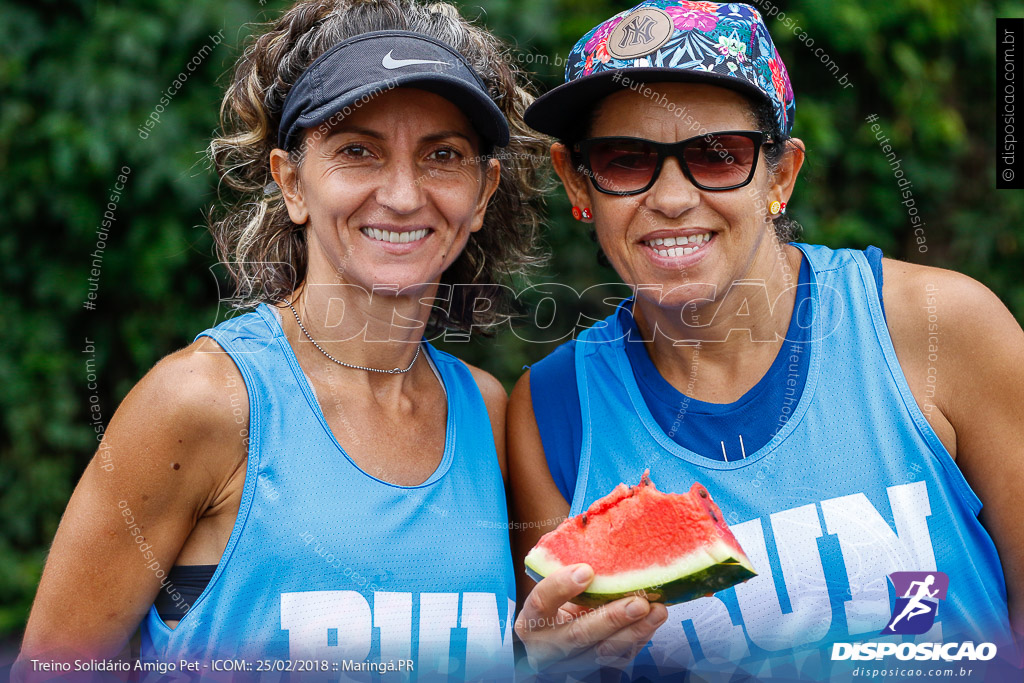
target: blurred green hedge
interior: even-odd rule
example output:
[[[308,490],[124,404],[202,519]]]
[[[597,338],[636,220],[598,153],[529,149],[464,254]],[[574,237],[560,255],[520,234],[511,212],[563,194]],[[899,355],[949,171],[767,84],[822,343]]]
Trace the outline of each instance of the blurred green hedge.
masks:
[[[213,203],[215,182],[202,153],[215,126],[221,90],[252,24],[276,16],[284,3],[251,1],[111,3],[1,0],[0,5],[0,200],[5,220],[0,235],[0,254],[8,324],[0,340],[0,381],[4,428],[0,440],[0,638],[23,628],[48,546],[75,483],[96,445],[94,422],[105,423],[132,385],[159,359],[226,315],[210,240],[203,226],[203,212]],[[789,69],[797,97],[796,134],[806,141],[809,158],[790,211],[806,227],[805,240],[837,247],[879,245],[889,256],[958,269],[991,286],[1021,320],[1024,315],[1023,192],[994,191],[995,16],[1024,16],[1022,2],[962,2],[950,0],[777,1],[805,35],[797,36],[776,18],[767,20]],[[628,4],[596,0],[490,0],[462,3],[466,12],[515,44],[522,65],[534,70],[545,90],[561,80],[559,63],[582,32]],[[551,218],[546,239],[554,257],[540,280],[564,283],[581,290],[591,283],[616,281],[615,274],[599,266],[585,228],[570,219],[565,198],[558,192],[548,201]],[[507,331],[494,340],[449,345],[449,350],[491,371],[510,387],[524,366],[546,354],[555,344],[530,344]],[[926,224],[927,254],[919,254],[894,178],[864,117],[875,113],[899,155]],[[98,231],[121,167],[130,169],[105,243],[93,310],[85,310]],[[138,132],[186,64],[201,51],[207,56],[166,105],[146,138]],[[843,89],[806,43],[825,50],[855,87]],[[224,42],[203,52],[221,30]]]

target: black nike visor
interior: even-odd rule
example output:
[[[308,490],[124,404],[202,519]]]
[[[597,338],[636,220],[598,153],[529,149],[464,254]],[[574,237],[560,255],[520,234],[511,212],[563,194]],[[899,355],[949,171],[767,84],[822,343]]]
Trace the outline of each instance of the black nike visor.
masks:
[[[508,144],[510,135],[507,120],[490,95],[485,83],[464,57],[451,47],[429,36],[409,31],[388,30],[364,33],[333,46],[314,61],[300,76],[286,96],[278,132],[278,147],[291,151],[301,143],[302,130],[322,125],[334,126],[374,97],[399,87],[413,87],[434,93],[449,100],[463,111],[482,139],[484,153]]]

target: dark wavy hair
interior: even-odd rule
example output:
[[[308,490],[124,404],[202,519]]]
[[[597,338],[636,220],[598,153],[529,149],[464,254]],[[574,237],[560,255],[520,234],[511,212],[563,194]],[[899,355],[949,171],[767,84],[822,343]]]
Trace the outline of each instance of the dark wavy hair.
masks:
[[[450,307],[435,307],[429,325],[430,330],[485,328],[517,312],[515,297],[501,283],[518,274],[525,275],[544,260],[538,249],[543,195],[548,185],[545,162],[549,140],[529,129],[521,116],[536,95],[505,44],[484,29],[463,18],[451,3],[426,4],[412,0],[301,0],[252,39],[237,62],[220,108],[221,129],[207,150],[222,182],[234,195],[220,210],[210,211],[209,223],[219,259],[227,265],[236,290],[231,301],[238,308],[284,299],[306,278],[307,253],[305,228],[290,221],[280,189],[273,182],[268,155],[277,145],[277,131],[285,98],[298,77],[319,56],[335,44],[363,33],[381,30],[408,30],[431,36],[458,51],[483,79],[491,96],[509,120],[511,143],[493,153],[501,162],[500,184],[489,204],[481,230],[472,234],[463,252],[441,277],[442,292],[452,284]],[[477,297],[491,301],[486,311],[473,310]]]
[[[755,102],[751,101],[751,106],[757,128],[763,132],[772,142],[761,146],[770,173],[775,174],[790,142],[791,136],[783,134],[776,118],[771,104],[764,101]],[[788,214],[781,214],[772,218],[775,235],[781,243],[788,243],[799,239],[802,233],[802,226]]]

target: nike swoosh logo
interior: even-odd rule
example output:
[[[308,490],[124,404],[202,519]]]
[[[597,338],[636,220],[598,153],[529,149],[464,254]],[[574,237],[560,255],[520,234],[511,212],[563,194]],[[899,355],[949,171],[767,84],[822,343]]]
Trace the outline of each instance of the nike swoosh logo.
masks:
[[[447,66],[451,66],[448,62],[431,60],[411,59],[396,59],[392,57],[393,50],[383,57],[382,66],[387,69],[391,70],[413,65],[424,64],[442,64]]]

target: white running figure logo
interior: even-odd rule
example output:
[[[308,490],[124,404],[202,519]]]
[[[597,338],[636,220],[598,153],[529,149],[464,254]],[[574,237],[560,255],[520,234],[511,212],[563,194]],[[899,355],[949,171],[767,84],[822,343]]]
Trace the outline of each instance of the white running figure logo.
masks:
[[[909,620],[916,616],[925,614],[931,611],[931,606],[921,603],[924,598],[933,598],[937,596],[939,592],[938,588],[933,592],[928,589],[935,583],[935,574],[930,574],[922,581],[917,581],[911,582],[903,598],[909,598],[909,601],[903,611],[892,622],[888,629],[892,629],[898,621],[905,617]],[[917,592],[912,596],[917,585]]]

